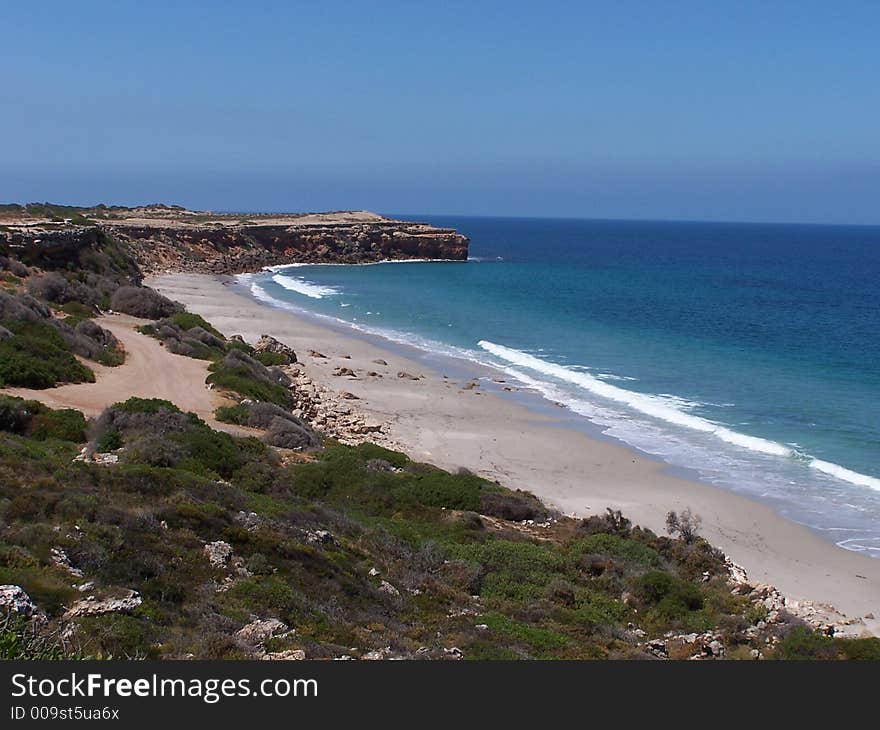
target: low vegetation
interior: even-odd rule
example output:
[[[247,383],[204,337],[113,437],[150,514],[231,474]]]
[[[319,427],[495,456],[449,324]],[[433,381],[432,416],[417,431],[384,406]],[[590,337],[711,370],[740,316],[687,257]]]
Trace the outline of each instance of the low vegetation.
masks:
[[[239,338],[226,338],[206,321],[141,285],[130,255],[109,237],[98,238],[73,261],[0,259],[6,278],[0,291],[0,384],[36,387],[92,380],[94,375],[76,356],[112,365],[119,346],[92,318],[107,306],[155,321],[140,328],[173,352],[210,361],[208,382],[237,401],[216,411],[217,418],[260,436],[241,438],[217,430],[166,400],[132,398],[112,406],[91,422],[73,410],[53,410],[35,401],[0,395],[0,585],[21,586],[45,618],[44,622],[0,615],[0,658],[116,657],[121,658],[250,658],[301,649],[310,658],[381,656],[482,659],[545,658],[644,658],[654,655],[650,638],[711,633],[716,657],[819,658],[880,658],[880,641],[821,636],[791,616],[769,623],[765,607],[730,589],[724,556],[699,537],[699,519],[689,512],[668,515],[668,537],[634,526],[619,511],[575,521],[555,514],[528,492],[508,490],[467,471],[448,472],[370,443],[347,447],[320,436],[293,413],[284,354],[256,351]],[[239,631],[254,620],[278,619],[290,629],[256,641]],[[95,604],[126,596],[137,597],[120,610],[94,611]],[[701,649],[672,642],[668,656],[686,659]],[[77,612],[86,596],[94,596],[90,610]]]
[[[111,407],[89,426],[78,412],[57,411],[15,398],[0,400],[0,584],[20,585],[49,618],[34,637],[9,623],[0,627],[0,646],[7,656],[52,657],[64,652],[90,656],[240,658],[298,648],[315,658],[378,652],[382,655],[482,658],[558,658],[645,657],[641,636],[676,631],[717,630],[731,656],[749,646],[744,630],[761,619],[747,599],[730,592],[723,556],[698,537],[690,543],[634,527],[618,512],[578,522],[552,515],[530,494],[510,491],[467,472],[450,473],[371,444],[352,447],[329,443],[311,456],[292,457],[253,438],[240,439],[215,430],[164,400],[131,399]],[[876,656],[876,642],[839,640],[818,636],[794,621],[768,655],[817,658]],[[131,611],[64,620],[64,613],[83,595],[74,587],[89,581],[98,597],[135,590],[144,601]],[[236,632],[254,619],[277,618],[295,630],[255,646]],[[113,465],[72,460],[83,447],[117,454]],[[217,563],[210,561],[205,545],[227,543],[232,554]],[[51,640],[63,625],[70,640],[63,650]]]
[[[150,288],[141,286],[121,286],[114,291],[110,301],[110,308],[139,318],[154,319],[171,316],[184,310],[181,305],[172,301]]]
[[[44,389],[62,383],[93,382],[95,373],[77,357],[108,366],[115,366],[124,362],[124,352],[114,336],[92,320],[101,310],[110,307],[111,299],[120,288],[140,281],[140,275],[132,258],[112,239],[102,233],[95,233],[95,246],[77,249],[74,260],[61,258],[49,247],[29,266],[10,256],[0,255],[0,265],[10,273],[9,286],[0,291],[0,386],[15,386]]]
[[[0,323],[7,334],[0,342],[0,386],[16,386],[39,389],[52,387],[57,383],[94,382],[94,372],[77,360],[61,332],[47,322],[35,322],[7,319]]]

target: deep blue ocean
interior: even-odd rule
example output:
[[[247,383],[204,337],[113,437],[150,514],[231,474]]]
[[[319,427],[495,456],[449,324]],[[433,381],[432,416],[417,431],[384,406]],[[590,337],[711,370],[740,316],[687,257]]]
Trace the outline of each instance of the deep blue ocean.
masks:
[[[880,227],[474,218],[423,216],[414,219],[456,228],[471,238],[470,261],[399,263],[358,266],[301,266],[266,272],[245,281],[259,297],[343,320],[359,328],[441,353],[493,365],[598,426],[604,433],[711,482],[770,502],[785,516],[815,528],[836,544],[880,557]]]

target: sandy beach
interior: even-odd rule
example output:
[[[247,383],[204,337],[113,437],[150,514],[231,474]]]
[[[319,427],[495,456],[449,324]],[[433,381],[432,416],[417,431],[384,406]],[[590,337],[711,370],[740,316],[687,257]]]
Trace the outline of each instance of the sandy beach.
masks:
[[[446,373],[427,367],[415,350],[407,357],[398,346],[382,346],[381,340],[327,326],[315,318],[263,305],[235,289],[229,280],[198,274],[170,274],[151,278],[146,283],[202,316],[227,335],[239,334],[252,343],[267,333],[294,348],[313,382],[357,396],[357,407],[383,425],[384,437],[414,458],[452,469],[464,467],[511,488],[528,489],[565,514],[584,515],[603,511],[607,507],[620,509],[634,522],[663,533],[666,511],[689,507],[703,518],[701,534],[748,570],[750,580],[775,584],[789,599],[831,604],[851,617],[866,617],[865,625],[876,634],[880,625],[873,617],[880,608],[880,561],[838,548],[806,528],[781,518],[772,508],[718,488],[670,474],[664,465],[621,445],[564,427],[562,420],[488,391],[505,386],[491,381],[504,375],[474,370],[473,377],[485,377],[476,384],[459,368]],[[341,367],[355,374],[334,375]],[[312,350],[326,357],[309,355]]]

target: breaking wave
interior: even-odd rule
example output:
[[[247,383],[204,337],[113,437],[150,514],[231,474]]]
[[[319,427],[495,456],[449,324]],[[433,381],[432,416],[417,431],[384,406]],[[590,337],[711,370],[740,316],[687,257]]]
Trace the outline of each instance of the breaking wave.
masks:
[[[711,435],[729,444],[765,455],[802,460],[810,467],[827,475],[843,481],[880,491],[880,479],[853,471],[839,465],[811,457],[781,443],[742,433],[688,412],[695,404],[673,396],[660,396],[634,392],[604,381],[588,373],[543,360],[530,354],[482,339],[478,344],[484,350],[508,363],[572,384],[602,398],[622,404],[644,415],[681,427]]]
[[[341,293],[337,289],[312,283],[299,278],[286,276],[279,274],[276,274],[271,277],[275,283],[290,291],[292,291],[314,299],[319,299]]]

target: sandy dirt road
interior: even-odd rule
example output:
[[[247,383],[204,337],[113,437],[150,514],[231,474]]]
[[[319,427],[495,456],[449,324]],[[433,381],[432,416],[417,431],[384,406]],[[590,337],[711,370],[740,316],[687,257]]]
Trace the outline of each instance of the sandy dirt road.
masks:
[[[86,363],[95,373],[96,383],[68,384],[45,390],[14,388],[2,389],[4,393],[39,401],[53,408],[74,408],[89,416],[96,416],[107,406],[130,397],[159,398],[169,400],[183,410],[194,412],[213,426],[229,430],[224,424],[217,424],[213,418],[214,409],[226,402],[221,395],[209,389],[205,382],[208,362],[173,354],[165,349],[157,340],[139,333],[134,329],[146,321],[125,315],[114,314],[96,318],[96,323],[112,332],[124,346],[126,353],[125,363],[116,367],[107,367],[90,362]]]

